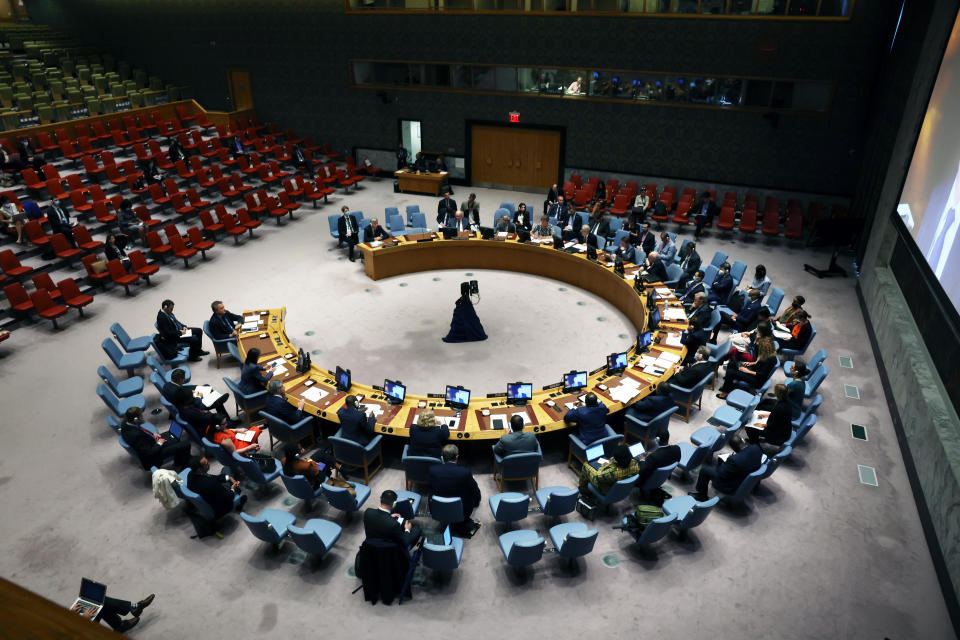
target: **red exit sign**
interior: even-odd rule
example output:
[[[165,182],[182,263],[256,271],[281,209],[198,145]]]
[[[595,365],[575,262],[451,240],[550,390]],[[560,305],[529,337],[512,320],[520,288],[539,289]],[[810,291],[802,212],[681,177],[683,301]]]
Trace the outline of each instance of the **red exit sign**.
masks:
[[[509,122],[512,123],[519,123],[520,121],[520,116],[519,112],[515,111],[513,111],[509,113]]]

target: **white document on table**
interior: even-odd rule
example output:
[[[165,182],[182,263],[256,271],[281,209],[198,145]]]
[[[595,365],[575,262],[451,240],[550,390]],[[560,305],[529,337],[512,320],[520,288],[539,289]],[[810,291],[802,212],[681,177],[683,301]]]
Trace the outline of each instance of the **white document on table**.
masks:
[[[245,323],[256,323],[260,320],[258,315],[247,315],[249,316],[244,316],[243,321]]]
[[[664,317],[666,320],[685,321],[687,318],[686,313],[683,308],[673,307],[668,307],[664,313]]]
[[[785,331],[773,330],[773,334],[777,339],[782,340],[788,340],[793,337],[791,332]]]
[[[301,397],[307,401],[313,403],[317,403],[324,397],[328,395],[328,392],[314,385],[309,388],[301,394]]]
[[[646,354],[641,356],[636,366],[641,369],[654,364],[656,362],[656,358]]]
[[[658,287],[655,289],[660,297],[663,298],[669,297],[673,295],[673,292],[669,288],[663,287]]]
[[[654,376],[658,376],[662,375],[665,371],[666,367],[662,367],[656,364],[654,364],[644,367],[643,372]]]
[[[667,346],[678,347],[678,348],[682,346],[680,334],[668,334],[666,338],[665,342]]]
[[[512,414],[511,417],[516,416],[520,416],[522,419],[525,426],[532,423],[526,411],[519,411]]]
[[[255,321],[248,323],[244,323],[241,328],[241,332],[245,333],[252,332],[256,331],[259,327],[258,323]]]
[[[663,361],[672,364],[679,362],[681,359],[679,355],[673,353],[667,352],[662,352],[659,357],[657,361]]]
[[[620,385],[610,389],[609,392],[610,397],[616,402],[625,404],[631,401],[640,391],[638,388],[625,385]]]
[[[383,409],[380,405],[376,404],[360,404],[360,407],[363,407],[363,411],[366,413],[372,413],[374,416],[376,418],[383,414]]]

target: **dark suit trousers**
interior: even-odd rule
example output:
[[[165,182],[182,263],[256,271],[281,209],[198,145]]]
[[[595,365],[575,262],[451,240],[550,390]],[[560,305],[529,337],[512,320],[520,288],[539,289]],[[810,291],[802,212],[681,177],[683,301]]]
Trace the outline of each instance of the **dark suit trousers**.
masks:
[[[158,451],[147,462],[152,465],[159,467],[169,460],[173,460],[176,467],[181,468],[187,465],[191,454],[190,443],[170,440],[164,443]]]
[[[178,346],[183,345],[189,345],[190,349],[189,353],[189,357],[199,357],[200,353],[202,350],[202,330],[195,327],[190,329],[190,333],[179,337],[177,342]]]
[[[359,241],[359,234],[353,234],[347,235],[345,239],[348,246],[349,255],[349,259],[353,260],[355,256],[355,248]]]
[[[736,367],[736,362],[728,364],[723,384],[720,390],[721,392],[728,393],[735,388],[736,381],[744,381],[752,387],[754,382],[758,376],[754,375],[745,374]]]
[[[718,473],[719,465],[704,465],[700,468],[696,486],[696,492],[703,495],[706,495],[708,487],[710,481],[715,479]]]
[[[126,615],[132,612],[136,605],[132,602],[106,597],[102,609],[95,619],[98,621],[102,620],[108,624],[112,629],[116,630],[122,624],[122,616]]]

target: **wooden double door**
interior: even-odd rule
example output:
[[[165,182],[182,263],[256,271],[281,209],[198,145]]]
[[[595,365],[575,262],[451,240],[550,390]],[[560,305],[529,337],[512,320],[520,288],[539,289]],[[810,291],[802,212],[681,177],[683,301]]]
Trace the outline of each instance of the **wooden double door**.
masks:
[[[471,181],[475,182],[538,189],[548,189],[558,181],[562,140],[562,132],[555,130],[509,127],[486,125],[473,125],[471,129]]]

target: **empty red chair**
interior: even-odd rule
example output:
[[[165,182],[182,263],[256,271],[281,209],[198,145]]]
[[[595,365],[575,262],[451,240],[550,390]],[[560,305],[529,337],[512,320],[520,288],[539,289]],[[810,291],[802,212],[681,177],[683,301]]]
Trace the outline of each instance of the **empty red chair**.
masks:
[[[77,141],[77,146],[80,151],[81,152],[86,155],[94,155],[99,153],[98,149],[93,146],[90,138],[84,136],[80,136]]]
[[[217,233],[223,231],[224,228],[222,224],[215,223],[209,210],[199,212],[199,217],[203,227],[203,231],[215,239]],[[219,204],[215,206],[218,209],[223,209],[223,205]]]
[[[278,161],[271,161],[269,164],[271,173],[274,177],[278,179],[282,179],[290,176],[290,172],[280,169]]]
[[[84,315],[83,308],[94,301],[94,296],[82,293],[79,287],[73,278],[65,278],[56,284],[61,293],[64,303],[69,307],[77,309],[80,316]]]
[[[88,281],[94,284],[104,285],[110,279],[110,275],[106,270],[100,271],[96,271],[94,267],[94,263],[102,262],[96,255],[90,254],[83,257],[82,262],[87,273]]]
[[[280,221],[282,217],[290,213],[285,207],[283,207],[279,201],[271,196],[266,196],[265,198],[261,197],[261,201],[266,203],[268,214],[276,220],[279,227]]]
[[[174,193],[171,197],[172,205],[175,212],[181,215],[188,215],[194,212],[195,208],[191,205],[185,202],[184,194],[180,193]]]
[[[51,320],[55,329],[59,329],[56,319],[66,314],[69,310],[67,306],[55,304],[49,293],[43,289],[38,289],[30,294],[30,299],[37,314],[41,317]]]
[[[76,191],[84,194],[90,190],[82,181],[79,174],[68,174],[65,178],[67,184],[65,188],[70,192]]]
[[[119,186],[124,184],[127,182],[127,178],[120,173],[118,166],[114,165],[106,165],[105,170],[108,180],[113,184]]]
[[[803,237],[803,233],[802,229],[803,223],[803,217],[800,210],[795,210],[790,213],[787,218],[784,231],[785,237],[793,239],[799,239]]]
[[[60,290],[55,286],[48,272],[41,272],[32,276],[31,278],[36,289],[45,289],[53,299],[60,298],[61,294]]]
[[[64,234],[59,233],[50,237],[50,245],[57,257],[66,261],[72,266],[73,259],[82,254],[84,250],[72,248],[69,244]]]
[[[178,105],[176,109],[180,119],[184,122],[188,123],[196,119],[196,116],[189,114],[184,106]]]
[[[224,215],[218,217],[228,235],[233,236],[235,240],[235,244],[239,244],[239,237],[249,230],[246,227],[238,226],[235,218],[230,213],[224,213]],[[250,234],[252,235],[252,230],[250,230]]]
[[[167,238],[168,242],[172,242],[172,238],[176,237],[182,239],[181,235],[175,224],[168,224],[163,227],[163,231]]]
[[[282,191],[276,194],[281,206],[291,213],[291,218],[293,218],[293,212],[300,208],[301,204],[292,201],[289,195],[286,191]]]
[[[120,260],[114,259],[107,262],[107,267],[110,277],[115,284],[119,286],[123,286],[127,295],[130,295],[130,285],[139,282],[139,275],[135,273],[131,274],[127,272]]]
[[[71,191],[69,195],[71,202],[75,211],[79,213],[86,213],[92,210],[94,206],[92,202],[88,202],[86,195],[88,194],[78,191]]]
[[[74,236],[74,238],[79,248],[88,251],[98,251],[103,247],[104,243],[93,239],[88,230],[84,225],[77,225],[72,229]]]
[[[88,137],[95,141],[101,141],[110,139],[111,135],[104,127],[102,121],[95,121],[92,125],[93,132],[91,133],[82,126],[75,126],[75,129],[79,137]]]
[[[132,250],[127,255],[130,261],[130,266],[134,273],[143,278],[148,285],[150,284],[149,277],[159,271],[159,266],[155,265],[149,264],[141,251],[137,250]]]
[[[322,165],[318,173],[318,180],[323,182],[324,185],[329,185],[334,183],[337,181],[337,177],[335,169],[332,165]]]
[[[55,151],[59,148],[57,144],[53,142],[48,132],[39,132],[37,135],[37,147],[45,152],[51,152]]]
[[[630,206],[630,197],[626,194],[618,194],[614,199],[610,212],[612,215],[625,216]]]
[[[71,160],[75,162],[84,155],[81,151],[77,151],[73,143],[69,141],[62,141],[59,145],[64,158]]]
[[[779,236],[780,228],[779,214],[772,211],[770,212],[765,212],[763,217],[762,228],[762,233],[769,236]]]
[[[155,257],[159,257],[165,262],[166,255],[171,252],[172,248],[169,244],[164,244],[161,239],[159,233],[156,231],[149,231],[147,234],[147,239],[151,252]]]
[[[204,239],[202,232],[196,227],[190,227],[187,231],[191,246],[195,249],[201,252],[202,259],[206,261],[206,250],[213,248],[216,242],[210,240]]]
[[[263,222],[251,219],[246,209],[244,208],[239,208],[236,213],[237,221],[239,225],[250,231],[251,237],[253,229],[260,227]]]
[[[265,183],[269,184],[277,180],[279,178],[277,176],[271,175],[269,165],[261,164],[258,168],[258,172],[260,180]]]
[[[723,206],[720,211],[717,222],[717,228],[723,230],[728,231],[733,230],[735,218],[735,212],[732,206]]]
[[[217,185],[222,195],[227,201],[241,194],[241,191],[232,186],[230,180],[224,179]],[[238,177],[234,175],[233,177]]]
[[[82,161],[88,180],[92,182],[98,182],[105,169],[102,167],[97,165],[96,159],[92,156],[83,156]]]
[[[18,277],[26,274],[33,270],[29,267],[24,267],[11,249],[5,249],[0,252],[0,269],[7,275],[13,277]]]
[[[188,247],[178,233],[168,237],[174,255],[179,258],[183,259],[185,267],[189,269],[189,258],[194,257],[197,253],[197,249]]]
[[[201,168],[196,174],[198,185],[205,189],[211,188],[217,185],[219,183],[212,178],[209,171],[205,168]]]
[[[116,221],[117,215],[109,212],[107,205],[111,201],[103,200],[101,201],[94,202],[93,207],[94,214],[98,222],[109,225]]]
[[[37,192],[44,190],[47,186],[45,180],[41,180],[35,170],[31,168],[24,168],[21,174],[24,180],[25,185],[30,191]]]
[[[112,140],[114,145],[124,149],[136,143],[128,139],[124,132],[116,130],[112,132]]]
[[[757,228],[757,211],[755,207],[745,208],[742,212],[739,228],[740,231],[746,233],[754,233]]]
[[[4,287],[4,292],[13,311],[18,314],[28,314],[34,308],[34,304],[21,283],[14,283]]]
[[[186,180],[191,180],[197,176],[196,172],[189,169],[186,164],[183,160],[178,160],[175,164],[176,171],[179,177]]]
[[[303,196],[304,190],[302,186],[298,187],[289,179],[285,179],[283,182],[284,191],[288,194],[288,196],[295,199]]]
[[[163,186],[167,194],[172,196],[175,193],[179,193],[180,191],[179,187],[176,181],[171,178],[167,178],[162,181]]]
[[[162,207],[170,203],[170,197],[164,194],[163,190],[160,185],[156,183],[151,183],[148,188],[150,196],[154,203],[158,204]]]
[[[160,220],[152,218],[149,209],[143,205],[138,205],[133,208],[133,212],[137,217],[146,227],[149,230],[158,225],[163,224]]]
[[[213,203],[209,201],[202,199],[195,188],[191,188],[186,191],[187,197],[191,205],[198,209],[205,209],[210,207]]]
[[[41,246],[46,246],[49,242],[50,238],[44,232],[40,222],[37,220],[28,220],[24,226],[25,232],[28,238],[34,245]]]
[[[217,158],[219,163],[227,167],[231,167],[238,163],[238,159],[231,156],[229,152],[224,148],[220,148],[217,152]]]
[[[332,146],[328,143],[324,143],[323,147],[324,155],[325,155],[332,160],[340,157],[340,154],[334,152]]]
[[[258,204],[253,193],[246,193],[244,196],[244,200],[247,206],[248,211],[252,214],[258,216],[263,213],[267,213],[267,208],[265,204]]]

